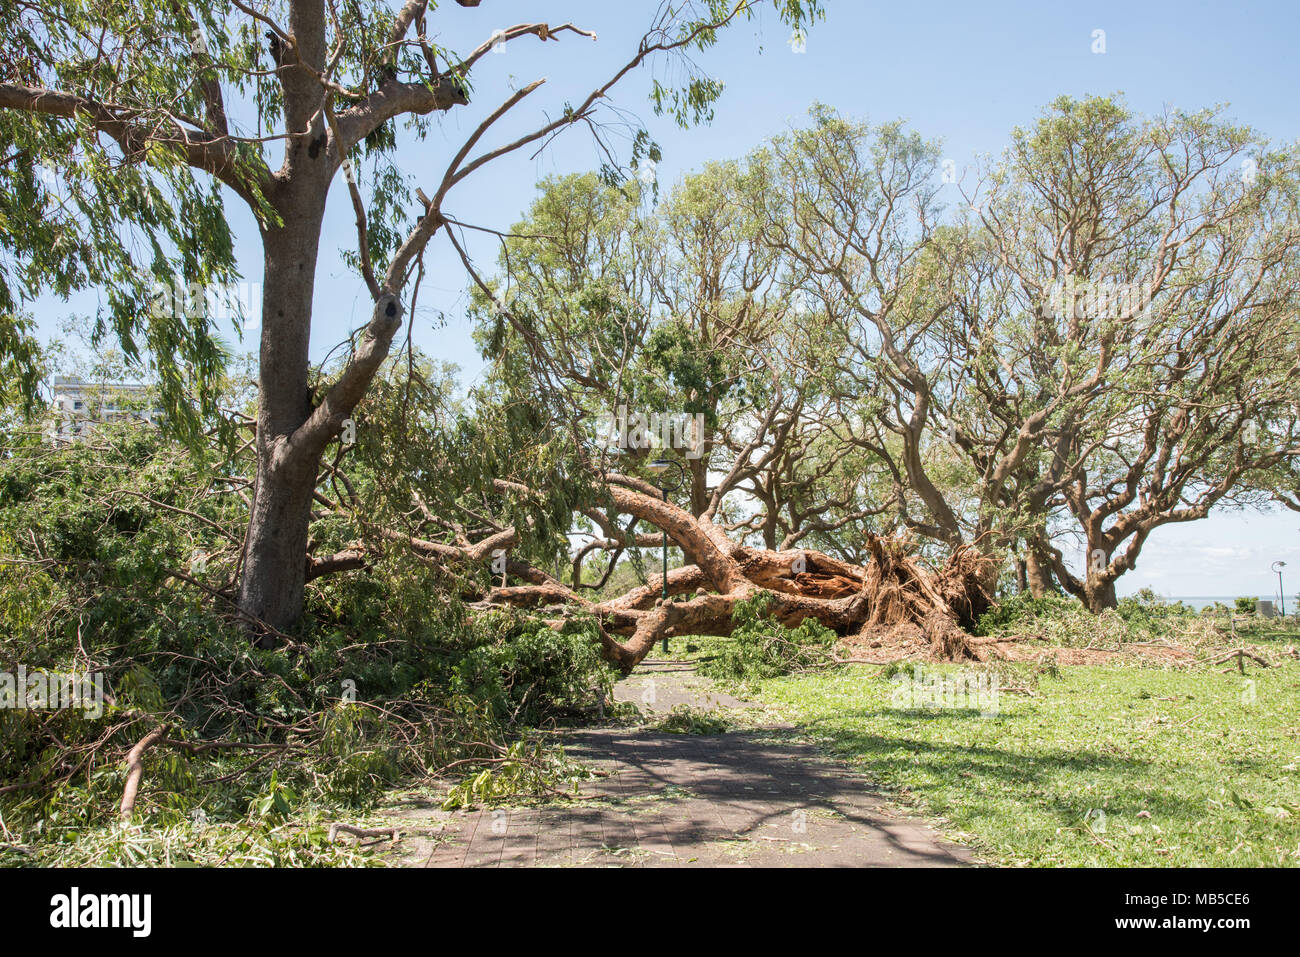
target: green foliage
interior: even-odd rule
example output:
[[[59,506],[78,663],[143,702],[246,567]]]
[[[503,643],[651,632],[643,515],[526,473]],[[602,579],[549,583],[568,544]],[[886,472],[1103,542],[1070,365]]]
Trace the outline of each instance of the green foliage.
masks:
[[[613,674],[600,657],[593,624],[578,622],[561,634],[518,614],[469,618],[444,572],[398,548],[379,552],[366,571],[311,582],[303,620],[268,649],[251,645],[230,599],[244,510],[230,487],[230,464],[210,465],[153,430],[125,425],[98,429],[90,441],[56,449],[30,436],[12,436],[0,460],[0,669],[101,674],[108,699],[100,717],[81,710],[0,709],[0,782],[0,815],[10,833],[48,862],[289,864],[355,862],[358,858],[321,840],[320,819],[370,809],[378,796],[405,779],[451,784],[468,775],[473,798],[545,791],[573,772],[561,754],[529,734],[529,726],[571,718],[608,697]],[[151,821],[148,837],[115,824],[127,749],[157,724],[167,724],[167,741],[150,749],[137,817]],[[341,518],[317,525],[322,546],[354,539],[359,531]]]
[[[830,650],[837,638],[836,634],[812,618],[807,618],[797,627],[791,628],[773,620],[768,613],[772,599],[770,593],[762,592],[738,604],[733,613],[733,627],[730,641],[720,647],[715,657],[700,662],[700,673],[722,680],[747,682],[814,668],[828,660]]]
[[[39,296],[97,289],[102,306],[95,318],[96,335],[117,340],[130,360],[157,362],[169,424],[197,445],[201,420],[215,410],[213,384],[221,373],[223,357],[216,328],[206,316],[178,316],[149,308],[157,287],[209,287],[240,279],[224,197],[238,196],[266,229],[309,210],[273,208],[269,197],[279,141],[299,134],[303,96],[316,97],[327,116],[373,96],[389,82],[416,88],[450,84],[460,105],[468,102],[474,57],[438,46],[422,28],[420,44],[391,42],[395,11],[378,0],[310,10],[291,28],[287,5],[275,2],[259,13],[225,4],[195,6],[155,0],[114,0],[106,3],[0,4],[6,82],[35,91],[30,101],[0,110],[0,140],[8,147],[0,172],[0,231],[7,237],[0,263],[0,371],[12,374],[5,386],[29,402],[35,398],[37,345],[26,313]],[[400,147],[420,143],[433,127],[425,107],[368,127],[350,150],[350,177],[367,208],[369,259],[382,272],[411,227],[408,177],[394,159]],[[674,56],[682,71],[670,86],[654,81],[650,101],[684,126],[708,120],[723,86],[700,70],[692,57],[716,43],[718,31],[733,20],[755,17],[758,4],[691,0],[659,11],[641,50]],[[328,86],[305,95],[294,69],[278,67],[287,29],[318,37],[330,54]],[[779,19],[799,29],[823,16],[817,0],[782,0],[772,4]],[[636,130],[632,164],[660,155],[644,129]],[[361,255],[345,251],[343,259],[359,271]],[[311,144],[313,159],[326,136]]]
[[[1288,642],[1296,640],[1295,627],[1286,620],[1271,621],[1252,617],[1249,622],[1232,624],[1232,617],[1253,612],[1255,598],[1237,598],[1234,609],[1217,602],[1198,611],[1180,602],[1167,603],[1146,589],[1137,595],[1119,599],[1117,607],[1093,615],[1075,598],[1057,595],[1036,599],[1024,592],[1001,600],[980,618],[975,633],[984,636],[1036,636],[1059,647],[1122,650],[1126,643],[1173,643],[1197,653],[1239,645],[1242,637],[1254,642]]]
[[[533,395],[488,389],[473,390],[465,399],[456,399],[455,367],[436,364],[418,352],[390,364],[373,384],[371,395],[357,415],[357,445],[348,451],[353,490],[331,482],[336,500],[364,515],[370,524],[393,528],[405,525],[414,498],[433,514],[474,527],[486,512],[502,528],[512,525],[520,534],[510,553],[550,569],[559,555],[566,554],[574,506],[597,498],[596,486],[551,411]],[[328,544],[342,546],[351,532],[346,523],[337,524]]]
[[[679,704],[673,706],[666,715],[652,725],[654,730],[665,733],[699,735],[713,735],[727,732],[732,724],[724,713],[697,708],[686,704]]]
[[[497,762],[451,788],[442,806],[445,811],[482,804],[493,804],[520,797],[559,793],[562,785],[567,785],[576,793],[580,782],[590,776],[585,770],[573,768],[564,761],[562,752],[552,749],[548,750],[541,741],[518,741],[511,745]]]
[[[1049,595],[1036,599],[1028,591],[1015,594],[999,601],[981,616],[976,625],[975,631],[977,635],[985,636],[1012,630],[1018,627],[1028,627],[1042,618],[1064,614],[1078,606],[1078,601],[1059,595]]]
[[[202,415],[211,413],[224,358],[214,325],[206,319],[154,315],[154,285],[221,284],[239,281],[220,185],[206,174],[195,175],[175,138],[121,144],[95,128],[88,110],[68,121],[6,108],[0,111],[0,137],[20,161],[0,166],[0,228],[6,236],[6,256],[0,259],[0,362],[18,369],[27,398],[34,395],[31,336],[17,317],[45,292],[64,297],[79,289],[97,289],[102,306],[94,318],[96,336],[118,340],[128,358],[142,362],[149,356],[160,365],[160,394],[172,425],[194,441]],[[175,112],[201,114],[200,86],[191,74],[190,32],[197,26],[188,7],[150,2],[143,4],[62,4],[56,17],[29,5],[7,4],[0,8],[0,24],[15,53],[5,79],[30,86],[80,92],[104,89],[144,127],[174,127]],[[258,34],[250,28],[237,40],[219,13],[198,10],[215,52],[240,62]],[[253,158],[248,150],[236,149],[232,179],[251,167],[237,157]]]
[[[1025,592],[1002,599],[982,616],[976,624],[976,634],[983,636],[1038,634],[1050,642],[1066,647],[1094,647],[1114,650],[1126,642],[1142,642],[1168,638],[1181,638],[1204,632],[1200,618],[1191,608],[1180,603],[1165,603],[1149,592],[1120,599],[1116,607],[1094,615],[1076,598],[1053,594],[1038,599]]]
[[[611,698],[615,672],[600,656],[595,622],[576,623],[562,631],[515,618],[496,624],[494,641],[471,649],[452,669],[451,689],[485,703],[499,719],[510,724],[535,725],[548,718],[582,713]]]
[[[715,428],[718,404],[733,384],[725,373],[725,353],[703,347],[690,324],[677,317],[671,317],[652,331],[645,343],[647,365],[653,374],[669,382],[689,398],[681,404],[683,411],[690,413],[703,412],[708,426]]]
[[[728,0],[690,0],[679,7],[682,15],[673,20],[662,20],[656,26],[667,34],[664,39],[687,41],[687,49],[693,52],[706,50],[718,42],[718,25],[727,23],[741,14],[747,19],[752,19],[760,7],[757,3]],[[708,122],[713,118],[715,105],[723,90],[722,81],[692,72],[680,86],[667,86],[655,79],[650,96],[656,114],[669,114],[682,128]],[[773,5],[780,20],[798,31],[824,17],[824,9],[818,0],[774,0]]]

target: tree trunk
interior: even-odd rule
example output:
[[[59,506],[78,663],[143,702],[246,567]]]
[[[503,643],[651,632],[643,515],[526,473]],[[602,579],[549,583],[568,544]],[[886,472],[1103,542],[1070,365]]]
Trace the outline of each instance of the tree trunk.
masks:
[[[291,625],[301,613],[307,566],[307,545],[314,476],[306,473],[305,478],[275,468],[270,462],[271,456],[259,449],[258,480],[246,539],[244,565],[240,582],[239,606],[242,611],[280,630]]]
[[[1047,563],[1040,561],[1032,548],[1026,549],[1025,562],[1025,572],[1029,593],[1035,598],[1041,598],[1047,595],[1057,593],[1057,586]]]
[[[770,613],[775,620],[793,627],[811,617],[842,636],[911,622],[924,630],[938,654],[949,659],[972,657],[965,631],[989,605],[996,582],[997,562],[970,548],[958,548],[943,567],[931,571],[906,554],[904,542],[867,535],[871,561],[860,567],[812,550],[773,551],[748,547],[729,540],[718,526],[660,498],[656,490],[636,479],[610,474],[609,492],[618,510],[664,529],[691,563],[668,573],[668,602],[661,601],[663,582],[656,580],[616,598],[594,603],[533,568],[526,578],[538,584],[493,588],[476,607],[518,606],[553,609],[562,616],[551,622],[560,627],[570,612],[593,616],[601,623],[602,647],[607,658],[626,671],[632,669],[661,638],[689,634],[731,634],[733,607],[762,589],[772,593]],[[412,545],[436,556],[471,561],[477,549],[412,541]],[[695,596],[681,602],[673,599],[693,591]]]
[[[279,630],[291,625],[301,614],[307,564],[307,545],[311,508],[320,452],[290,440],[312,412],[314,403],[309,393],[309,344],[314,284],[325,190],[314,201],[299,190],[279,207],[286,211],[284,225],[263,229],[264,269],[257,433],[257,474],[239,584],[239,609]]]
[[[1116,586],[1114,581],[1109,579],[1102,580],[1091,574],[1085,582],[1083,600],[1087,608],[1095,614],[1099,613],[1105,610],[1117,607]]]

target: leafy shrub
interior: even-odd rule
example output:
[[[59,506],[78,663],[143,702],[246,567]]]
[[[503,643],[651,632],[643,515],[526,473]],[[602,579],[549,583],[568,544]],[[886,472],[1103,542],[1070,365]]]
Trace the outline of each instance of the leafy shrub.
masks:
[[[1045,618],[1059,617],[1072,611],[1079,604],[1075,599],[1058,594],[1050,594],[1037,599],[1026,591],[998,601],[982,615],[976,624],[976,635],[989,636],[1020,628],[1029,629],[1036,622]]]
[[[976,624],[976,635],[987,636],[1037,634],[1052,643],[1067,647],[1090,647],[1114,650],[1128,642],[1146,642],[1164,639],[1182,640],[1194,632],[1202,635],[1210,625],[1204,612],[1200,614],[1181,602],[1167,603],[1147,588],[1134,595],[1120,599],[1115,608],[1093,615],[1074,597],[1057,595],[1034,598],[1026,592],[1002,600],[986,612]]]
[[[498,631],[493,640],[468,651],[452,669],[451,689],[488,704],[497,718],[510,724],[535,725],[547,719],[591,710],[612,697],[615,672],[601,657],[593,623],[578,623],[563,632],[525,620],[516,620]]]
[[[752,598],[738,604],[733,612],[731,640],[721,646],[716,656],[701,660],[699,667],[701,673],[709,677],[733,681],[753,681],[780,676],[818,666],[828,659],[830,650],[837,639],[836,634],[812,618],[806,618],[797,628],[790,628],[772,619],[769,614],[772,597],[769,592],[760,592]]]

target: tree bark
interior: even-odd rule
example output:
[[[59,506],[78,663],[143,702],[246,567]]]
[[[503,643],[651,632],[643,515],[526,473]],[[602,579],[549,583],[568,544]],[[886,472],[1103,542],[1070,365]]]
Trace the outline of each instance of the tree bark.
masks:
[[[642,481],[612,472],[605,477],[617,510],[664,529],[692,564],[668,572],[668,602],[661,599],[663,582],[658,579],[618,597],[594,603],[543,573],[522,576],[536,584],[492,588],[475,607],[486,608],[503,605],[546,609],[557,616],[550,623],[559,628],[573,612],[594,616],[601,626],[602,650],[609,661],[630,672],[661,638],[690,634],[730,635],[735,605],[765,589],[772,597],[769,613],[775,621],[794,628],[810,617],[842,636],[907,623],[918,626],[928,635],[937,655],[958,660],[972,656],[965,631],[990,604],[996,580],[997,562],[971,548],[958,548],[942,568],[928,570],[906,554],[905,542],[868,535],[867,548],[873,559],[863,567],[811,550],[774,551],[749,547],[729,540],[718,526],[662,499]],[[439,557],[471,559],[481,546],[462,547],[435,546]],[[684,601],[671,600],[693,590],[695,595]]]
[[[1117,607],[1116,585],[1113,579],[1103,579],[1090,574],[1084,585],[1083,601],[1089,611],[1098,614],[1105,610]]]
[[[323,186],[315,199],[300,188],[279,207],[284,210],[284,225],[263,229],[264,266],[257,436],[257,476],[245,543],[239,588],[239,606],[242,611],[280,630],[292,624],[301,612],[307,569],[307,546],[311,507],[320,453],[289,441],[311,415],[314,405],[309,390],[309,346],[313,295],[325,194]]]
[[[1026,581],[1026,586],[1032,597],[1037,598],[1042,598],[1048,595],[1057,593],[1057,586],[1048,564],[1040,560],[1032,547],[1026,550],[1024,562],[1024,570]]]

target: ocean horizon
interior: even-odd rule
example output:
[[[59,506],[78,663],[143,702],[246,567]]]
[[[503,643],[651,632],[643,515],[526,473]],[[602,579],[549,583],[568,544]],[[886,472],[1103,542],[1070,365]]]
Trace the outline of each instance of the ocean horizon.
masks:
[[[1173,596],[1159,595],[1162,600],[1169,603],[1180,602],[1198,611],[1217,602],[1232,607],[1237,597],[1250,597],[1265,600],[1272,600],[1276,606],[1278,602],[1276,594],[1257,594],[1247,595]],[[1287,597],[1287,607],[1291,608],[1292,596]],[[1296,607],[1300,607],[1300,601],[1297,601]]]

